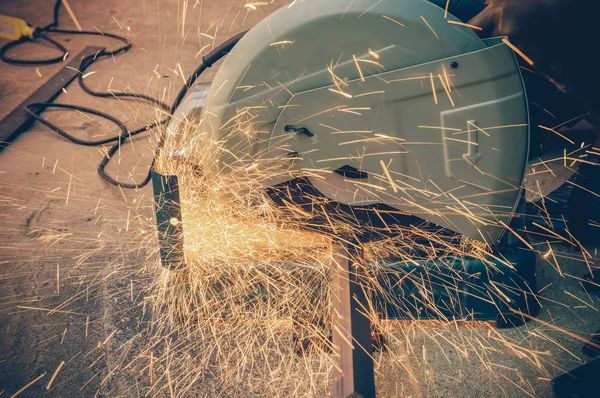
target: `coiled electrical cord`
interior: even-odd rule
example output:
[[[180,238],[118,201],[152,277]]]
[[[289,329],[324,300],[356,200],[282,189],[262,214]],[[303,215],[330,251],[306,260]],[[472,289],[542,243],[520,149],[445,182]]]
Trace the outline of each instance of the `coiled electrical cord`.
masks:
[[[92,96],[104,98],[135,98],[151,102],[168,112],[168,116],[163,120],[155,122],[130,132],[119,119],[106,113],[94,109],[71,104],[45,103],[34,103],[27,106],[26,111],[31,117],[50,128],[66,139],[77,144],[87,146],[96,146],[114,143],[107,151],[97,169],[99,175],[110,184],[124,188],[135,189],[145,186],[151,179],[151,171],[158,153],[164,142],[164,136],[161,136],[147,175],[140,183],[126,183],[116,180],[105,172],[105,168],[119,148],[130,138],[162,125],[168,124],[175,110],[197,79],[204,71],[230,52],[247,31],[244,31],[218,46],[207,55],[202,57],[202,63],[187,80],[185,85],[180,90],[173,104],[169,106],[149,96],[136,93],[125,93],[97,92],[86,86],[83,80],[83,73],[78,74],[78,82],[83,91]],[[58,29],[61,0],[56,1],[53,14],[53,22],[44,27],[35,29],[33,38],[25,37],[6,44],[0,49],[0,59],[6,63],[20,65],[45,65],[63,62],[68,56],[68,50],[59,43],[49,37],[48,33],[83,35],[98,35],[115,39],[121,41],[124,45],[114,50],[104,50],[96,54],[83,58],[78,71],[82,72],[94,62],[104,57],[117,55],[126,52],[132,47],[132,43],[125,38],[121,36],[93,31],[68,30]],[[117,136],[95,141],[83,140],[73,136],[39,115],[48,108],[56,108],[67,109],[94,115],[105,119],[119,126],[120,132]],[[62,52],[61,56],[47,59],[33,60],[12,58],[6,55],[8,51],[26,42],[34,42],[39,39],[44,40],[52,44]]]

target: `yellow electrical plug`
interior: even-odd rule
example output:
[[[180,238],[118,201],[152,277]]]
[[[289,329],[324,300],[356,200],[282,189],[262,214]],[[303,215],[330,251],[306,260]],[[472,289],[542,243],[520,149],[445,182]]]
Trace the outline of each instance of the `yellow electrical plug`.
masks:
[[[11,40],[17,40],[25,36],[33,39],[34,30],[27,22],[22,19],[17,18],[4,15],[0,15],[0,38]]]

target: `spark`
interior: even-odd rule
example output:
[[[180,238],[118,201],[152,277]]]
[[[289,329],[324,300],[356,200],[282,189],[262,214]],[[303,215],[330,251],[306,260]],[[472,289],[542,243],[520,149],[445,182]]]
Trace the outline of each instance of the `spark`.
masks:
[[[567,180],[566,182],[574,186],[591,194],[595,196],[600,198],[600,194],[596,193],[591,190],[573,182],[571,180]]]
[[[434,81],[432,72],[431,74],[430,72],[430,78],[433,95],[434,99],[434,102],[437,106],[438,102],[437,95]]]
[[[293,44],[296,41],[292,40],[282,40],[284,41],[274,42],[269,44],[269,46],[289,45]]]
[[[441,75],[442,74],[438,74],[439,79],[443,87],[452,106],[453,107],[455,106],[454,102],[450,93],[449,88],[446,84],[444,80]]]
[[[431,31],[438,40],[439,38],[439,36],[438,35],[426,19],[422,16],[421,17],[421,18],[423,21]]]
[[[554,253],[554,251],[551,246],[549,242],[546,242],[548,246],[549,250],[548,254],[552,256],[554,263],[559,274],[562,278],[564,276],[561,269],[559,264]],[[546,257],[543,258],[546,259]]]
[[[378,0],[377,2],[370,7],[365,10],[364,12],[359,15],[359,19],[361,17],[370,11],[382,2],[384,0]]]
[[[600,312],[595,307],[586,302],[580,298],[569,292],[565,290],[563,290],[564,293],[575,299],[583,304],[587,307],[588,307],[597,312]]]
[[[352,56],[355,64],[360,76],[361,81],[364,82],[365,80],[364,76],[359,64],[355,55],[353,54]]]
[[[478,26],[466,23],[460,22],[461,21],[448,20],[447,22],[450,24],[462,26],[470,28],[475,30],[482,31],[484,29]]]
[[[179,72],[179,74],[182,79],[184,85],[186,84],[186,80],[185,76],[186,76],[183,72],[182,68],[180,64],[181,63],[177,63],[177,68]]]
[[[376,91],[370,92],[354,95],[354,98],[357,98],[370,95],[382,94],[386,92],[383,90],[379,90],[381,91]]]
[[[333,82],[336,86],[338,90],[341,90],[340,85],[347,86],[349,85],[342,79],[337,76],[334,72],[333,60],[328,67],[328,71],[330,74],[332,78]]]
[[[333,88],[329,88],[328,90],[335,93],[339,94],[347,98],[352,98],[352,95],[343,91],[334,89]]]
[[[396,141],[405,142],[406,140],[407,139],[397,137],[393,137],[385,135],[386,134],[375,133],[374,135],[377,137],[382,138],[388,140],[392,140]]]
[[[266,2],[251,2],[253,3],[248,3],[244,5],[244,7],[250,10],[257,10],[257,7],[260,6],[268,5],[270,3]]]
[[[82,30],[82,28],[80,24],[70,6],[67,0],[61,0],[70,17],[74,23],[77,29],[81,32]]]
[[[395,79],[384,81],[387,83],[402,82],[416,80],[421,80],[426,79],[430,76],[414,76],[416,77],[404,78]]]
[[[383,160],[380,160],[380,164],[383,169],[386,176],[391,186],[394,193],[398,193],[398,189],[393,179],[390,174],[388,169]]]
[[[113,20],[122,31],[123,28],[122,27],[116,18],[113,16],[112,18]]]
[[[481,132],[488,137],[491,137],[489,133],[488,133],[476,124],[471,121],[467,121],[468,125],[475,128],[476,129]]]
[[[451,88],[451,84],[449,78],[449,77],[445,68],[444,64],[442,64],[442,68],[447,88],[448,86],[448,90],[451,94],[452,89]]]
[[[555,134],[572,144],[574,144],[574,141],[561,134],[557,131],[551,128],[540,125],[538,125],[538,127],[547,131],[549,131]]]
[[[65,206],[68,206],[70,194],[72,179],[72,175],[69,176],[69,181],[68,186],[67,193],[66,197]]]
[[[51,387],[56,377],[61,369],[65,363],[64,359],[63,361],[60,362],[60,363],[53,374],[49,382],[46,387],[46,390],[50,390]]]
[[[401,27],[405,27],[405,25],[398,21],[392,18],[385,15],[382,15],[382,17],[391,21],[401,26]]]
[[[502,42],[506,44],[508,46],[516,53],[526,61],[529,65],[533,66],[534,62],[518,48],[510,42],[508,38],[504,37],[503,39],[502,37]]]
[[[417,127],[419,128],[428,129],[437,129],[444,130],[461,132],[463,130],[456,128],[445,127],[437,126],[431,126],[421,125]]]
[[[502,226],[508,230],[523,243],[525,244],[525,246],[531,250],[535,250],[531,244],[519,234],[507,225],[504,221],[500,220],[499,222]]]
[[[46,373],[43,373],[34,379],[16,392],[12,395],[11,394],[10,398],[13,398],[19,395],[23,392],[28,388],[44,377],[45,377]]]

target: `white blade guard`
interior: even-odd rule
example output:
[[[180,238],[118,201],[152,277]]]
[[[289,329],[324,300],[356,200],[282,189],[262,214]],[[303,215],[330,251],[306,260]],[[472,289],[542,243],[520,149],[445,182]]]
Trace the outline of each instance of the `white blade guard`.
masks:
[[[312,183],[322,194],[339,202],[352,205],[384,204],[470,237],[492,244],[497,242],[513,214],[520,197],[529,141],[527,103],[518,64],[510,48],[498,40],[483,41],[444,10],[424,0],[412,0],[377,2],[370,0],[344,0],[308,1],[294,3],[275,12],[247,33],[224,61],[211,86],[201,120],[199,136],[205,137],[187,155],[194,159],[194,151],[213,151],[215,160],[206,166],[207,172],[221,179],[233,178],[237,187],[243,179],[252,188],[270,186],[301,176],[309,176]],[[349,168],[360,171],[352,176],[334,171]]]

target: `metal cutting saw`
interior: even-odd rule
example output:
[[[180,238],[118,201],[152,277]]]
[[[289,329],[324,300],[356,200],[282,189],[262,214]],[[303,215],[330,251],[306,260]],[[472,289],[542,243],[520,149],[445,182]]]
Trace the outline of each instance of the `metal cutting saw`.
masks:
[[[241,192],[263,192],[277,204],[293,203],[301,207],[315,229],[335,235],[327,221],[333,218],[348,224],[353,238],[345,235],[339,242],[339,272],[334,274],[334,299],[338,317],[332,321],[349,334],[332,338],[341,364],[334,378],[334,396],[375,396],[368,321],[360,310],[360,301],[366,299],[351,262],[358,257],[361,242],[394,234],[394,226],[418,225],[465,236],[493,248],[506,246],[514,236],[506,232],[521,202],[523,180],[529,152],[529,115],[525,88],[516,55],[505,38],[481,39],[466,22],[486,6],[480,1],[374,0],[297,0],[273,13],[232,43],[212,83],[191,87],[173,115],[166,138],[175,140],[194,119],[195,137],[171,153],[171,159],[196,164],[208,178],[231,179]],[[184,262],[182,226],[178,192],[177,176],[155,172],[153,177],[162,265],[176,269]],[[207,150],[215,161],[198,164]],[[348,337],[359,344],[347,345]]]
[[[223,177],[245,167],[256,166],[259,186],[269,189],[299,179],[309,188],[342,205],[364,209],[381,205],[420,217],[434,224],[492,245],[499,241],[518,206],[528,151],[529,129],[526,95],[518,64],[512,49],[500,39],[482,40],[464,23],[429,0],[372,1],[368,0],[297,1],[277,11],[246,33],[229,53],[209,87],[198,85],[178,107],[168,130],[170,135],[176,135],[180,124],[191,119],[199,120],[197,139],[173,155],[193,161],[197,152],[212,151],[220,158],[208,166],[207,174]],[[449,2],[450,9],[473,15],[483,6],[478,0]]]

